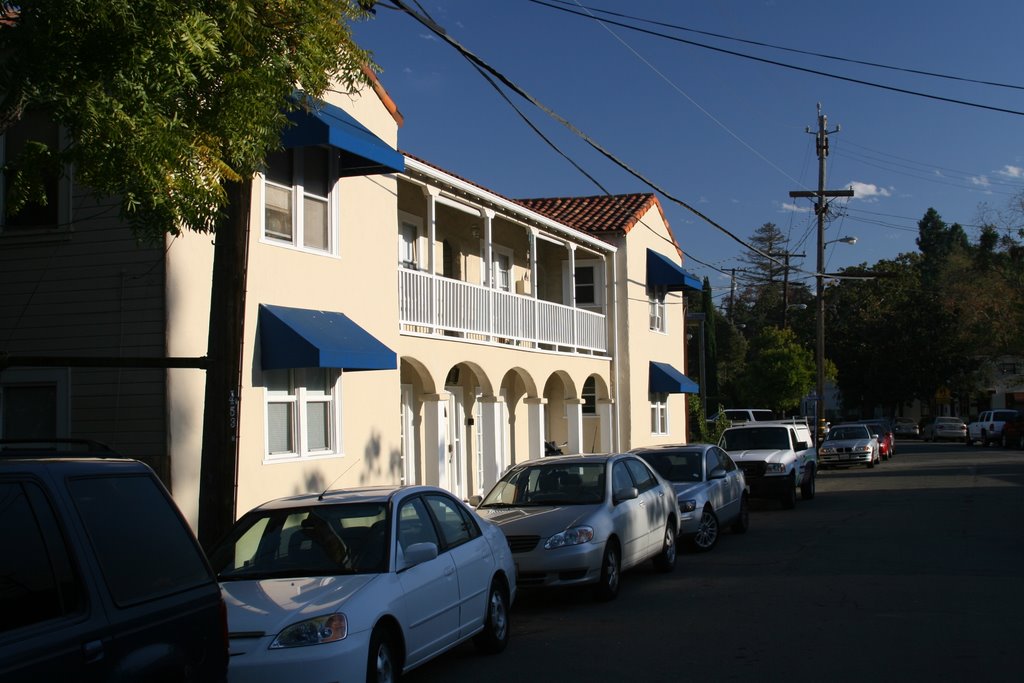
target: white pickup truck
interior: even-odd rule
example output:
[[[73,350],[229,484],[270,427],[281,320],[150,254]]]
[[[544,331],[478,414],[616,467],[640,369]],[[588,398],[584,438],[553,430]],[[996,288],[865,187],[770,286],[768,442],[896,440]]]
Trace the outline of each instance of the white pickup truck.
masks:
[[[815,480],[818,467],[817,452],[810,428],[803,419],[784,420],[755,422],[732,426],[725,430],[719,444],[732,458],[743,471],[753,497],[773,498],[779,500],[784,510],[795,507],[797,486],[804,501],[815,497]]]
[[[987,446],[991,443],[1000,443],[1003,427],[1006,421],[1010,421],[1017,417],[1019,411],[1010,409],[982,411],[976,420],[969,423],[967,427],[966,443],[969,446],[978,441],[983,446]]]

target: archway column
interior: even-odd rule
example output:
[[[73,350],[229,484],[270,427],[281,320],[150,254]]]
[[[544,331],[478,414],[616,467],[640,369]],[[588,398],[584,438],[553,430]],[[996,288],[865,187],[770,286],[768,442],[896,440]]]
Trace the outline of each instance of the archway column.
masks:
[[[564,400],[567,423],[567,438],[566,453],[571,454],[583,453],[583,429],[582,408],[585,402],[582,398],[568,398]]]
[[[479,454],[483,467],[483,475],[482,490],[476,492],[483,496],[497,480],[502,472],[503,432],[502,420],[504,399],[499,396],[487,395],[479,398],[482,424],[479,426],[483,452]]]
[[[599,421],[600,447],[599,452],[610,452],[614,450],[613,445],[613,411],[614,399],[598,399],[596,402],[596,410]]]
[[[423,479],[425,484],[447,489],[449,484],[447,480],[447,463],[449,447],[447,435],[447,419],[446,412],[449,396],[447,392],[422,395],[423,411],[424,457]]]
[[[544,415],[547,399],[539,397],[524,398],[528,413],[528,438],[527,451],[529,459],[537,459],[544,456],[544,438],[545,434]]]

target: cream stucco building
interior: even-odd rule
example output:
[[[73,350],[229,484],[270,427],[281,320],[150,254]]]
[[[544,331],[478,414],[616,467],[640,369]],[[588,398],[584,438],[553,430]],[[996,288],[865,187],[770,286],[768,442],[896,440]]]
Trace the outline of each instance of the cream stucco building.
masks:
[[[236,515],[269,498],[363,484],[430,483],[467,497],[484,492],[509,464],[544,455],[547,441],[568,453],[609,451],[686,440],[685,394],[698,389],[685,375],[685,291],[700,285],[680,267],[681,254],[656,198],[652,194],[513,200],[396,149],[401,116],[380,87],[352,96],[333,94],[323,108],[293,117],[297,125],[285,134],[285,151],[271,156],[266,173],[254,181],[250,209],[235,493]],[[90,368],[88,356],[198,357],[206,354],[213,252],[210,235],[170,236],[162,247],[138,248],[124,226],[95,218],[89,201],[68,192],[55,226],[0,231],[0,284],[10,296],[0,312],[0,349],[13,358],[48,357],[47,366],[19,365],[0,372],[5,433],[93,437],[155,464],[193,525],[197,520],[205,377],[201,368]],[[14,423],[16,416],[47,412],[36,426]]]

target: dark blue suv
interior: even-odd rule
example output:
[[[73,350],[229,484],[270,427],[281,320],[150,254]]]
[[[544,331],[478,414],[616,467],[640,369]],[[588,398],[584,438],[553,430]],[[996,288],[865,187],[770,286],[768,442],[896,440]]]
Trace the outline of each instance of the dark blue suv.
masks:
[[[164,486],[148,466],[135,460],[0,449],[0,681],[95,681],[198,682],[225,681],[228,655],[225,608],[218,584],[198,543]]]

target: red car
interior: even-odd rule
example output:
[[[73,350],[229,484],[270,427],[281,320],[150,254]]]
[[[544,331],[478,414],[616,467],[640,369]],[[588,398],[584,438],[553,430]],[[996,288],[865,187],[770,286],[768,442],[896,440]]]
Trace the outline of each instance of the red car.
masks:
[[[893,429],[884,422],[880,420],[862,420],[860,423],[867,425],[872,435],[877,436],[880,452],[880,458],[883,460],[888,460],[892,458],[894,454],[895,440]]]
[[[1021,412],[1014,418],[1005,422],[1003,426],[1001,437],[1001,444],[1002,448],[1007,449],[1013,448],[1020,449],[1024,449],[1024,412]]]

